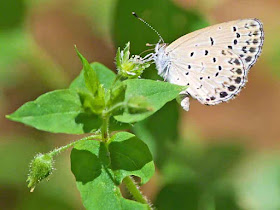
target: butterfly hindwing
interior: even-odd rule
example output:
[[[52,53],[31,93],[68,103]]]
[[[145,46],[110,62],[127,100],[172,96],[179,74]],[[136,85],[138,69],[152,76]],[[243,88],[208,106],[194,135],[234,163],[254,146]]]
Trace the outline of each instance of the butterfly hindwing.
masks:
[[[171,64],[166,78],[168,82],[180,85],[188,85],[187,91],[181,94],[188,94],[202,103],[209,105],[214,105],[229,100],[239,93],[241,89],[246,84],[246,71],[243,62],[238,55],[237,55],[230,50],[216,47],[195,47],[189,48],[184,53],[183,51],[177,54],[170,54],[170,60]]]

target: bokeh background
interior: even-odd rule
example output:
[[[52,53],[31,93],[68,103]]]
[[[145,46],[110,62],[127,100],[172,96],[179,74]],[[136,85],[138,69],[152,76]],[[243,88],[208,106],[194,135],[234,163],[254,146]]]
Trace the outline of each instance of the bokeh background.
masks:
[[[137,54],[146,49],[145,43],[155,43],[159,40],[155,34],[130,14],[133,10],[155,27],[168,43],[184,34],[211,24],[242,18],[257,17],[264,23],[265,37],[263,52],[259,60],[250,72],[248,85],[237,98],[229,103],[211,107],[204,106],[193,100],[189,112],[185,112],[174,102],[168,104],[160,111],[150,118],[133,126],[132,130],[148,144],[155,159],[157,171],[152,180],[141,188],[158,209],[186,209],[211,210],[216,209],[275,210],[280,209],[280,132],[279,128],[280,110],[280,38],[280,1],[266,0],[119,0],[10,0],[1,2],[0,7],[0,172],[0,209],[84,209],[81,202],[70,167],[69,151],[59,156],[56,161],[56,170],[48,182],[43,182],[36,188],[34,193],[30,193],[26,185],[29,162],[36,153],[45,152],[78,138],[78,136],[45,133],[5,119],[5,115],[14,111],[25,102],[33,100],[45,92],[61,88],[66,88],[81,70],[81,64],[74,50],[74,43],[89,61],[99,61],[114,70],[114,58],[117,46],[123,47],[130,40],[133,54]],[[143,77],[157,79],[156,70],[152,66]]]

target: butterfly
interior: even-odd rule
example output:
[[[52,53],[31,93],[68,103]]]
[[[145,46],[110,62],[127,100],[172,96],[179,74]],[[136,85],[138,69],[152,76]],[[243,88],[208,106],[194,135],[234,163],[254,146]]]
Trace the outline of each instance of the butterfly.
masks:
[[[228,101],[238,95],[248,80],[248,73],[251,68],[256,62],[261,53],[264,40],[264,33],[263,26],[260,20],[256,19],[242,19],[218,24],[201,29],[185,35],[179,38],[170,44],[166,44],[158,32],[146,22],[134,13],[135,16],[155,31],[159,35],[160,40],[155,47],[155,52],[145,56],[148,61],[152,60],[155,64],[159,75],[163,77],[165,81],[175,84],[189,87],[180,93],[181,99],[181,105],[187,112],[189,109],[189,98],[191,97],[206,105],[215,105]]]

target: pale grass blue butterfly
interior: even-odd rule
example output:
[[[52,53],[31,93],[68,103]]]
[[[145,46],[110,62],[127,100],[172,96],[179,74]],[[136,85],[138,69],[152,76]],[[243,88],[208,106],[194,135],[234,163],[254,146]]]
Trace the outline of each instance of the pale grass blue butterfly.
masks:
[[[228,101],[236,96],[246,84],[249,70],[254,65],[261,53],[264,40],[263,24],[257,19],[242,19],[223,23],[211,26],[192,32],[177,39],[169,45],[165,43],[160,35],[153,27],[133,13],[133,15],[149,26],[153,30],[158,34],[160,40],[155,46],[155,52],[145,56],[143,60],[145,62],[153,61],[156,65],[159,75],[163,77],[168,82],[179,85],[188,86],[188,88],[180,93],[181,99],[181,105],[187,112],[189,109],[189,97],[196,99],[201,103],[207,105],[214,105]]]

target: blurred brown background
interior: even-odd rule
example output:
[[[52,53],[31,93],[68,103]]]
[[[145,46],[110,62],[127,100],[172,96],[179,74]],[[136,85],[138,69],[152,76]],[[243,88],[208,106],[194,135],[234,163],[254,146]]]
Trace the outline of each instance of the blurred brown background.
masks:
[[[34,193],[29,193],[25,182],[29,162],[36,153],[48,151],[55,147],[63,145],[79,137],[60,134],[49,134],[5,119],[5,115],[14,111],[25,102],[33,100],[45,92],[60,88],[66,88],[79,73],[81,68],[81,64],[74,50],[74,43],[89,61],[97,61],[114,70],[114,58],[116,50],[116,44],[113,27],[118,20],[115,9],[125,6],[117,5],[126,1],[110,0],[64,0],[54,1],[12,0],[0,4],[0,104],[1,121],[0,158],[1,162],[0,187],[0,209],[83,209],[78,192],[75,186],[75,180],[70,170],[69,152],[60,156],[55,163],[57,169],[49,182],[44,182],[37,187]],[[171,2],[177,7],[183,10],[197,11],[211,24],[242,18],[256,17],[264,23],[265,37],[263,52],[259,60],[250,72],[247,86],[236,99],[221,105],[210,107],[204,106],[193,100],[189,112],[180,111],[180,141],[185,145],[192,144],[186,152],[192,150],[203,151],[212,145],[237,144],[245,150],[244,155],[238,163],[228,167],[233,170],[230,183],[234,189],[234,205],[214,209],[257,209],[280,210],[280,186],[279,182],[280,172],[280,159],[279,155],[280,139],[279,123],[280,111],[278,107],[280,102],[280,23],[280,1],[270,0],[265,1],[255,0],[178,0]],[[178,171],[165,172],[168,168],[160,168],[153,180],[143,187],[144,192],[161,206],[160,202],[159,193],[165,187],[163,179]],[[135,2],[127,1],[131,8]],[[124,30],[132,30],[124,24]],[[198,209],[207,209],[204,204]],[[135,34],[142,33],[140,28]],[[142,6],[149,8],[149,3]],[[222,154],[217,161],[223,159]],[[136,21],[135,26],[141,25]],[[131,42],[132,49],[135,43]],[[131,40],[122,40],[126,42]]]

